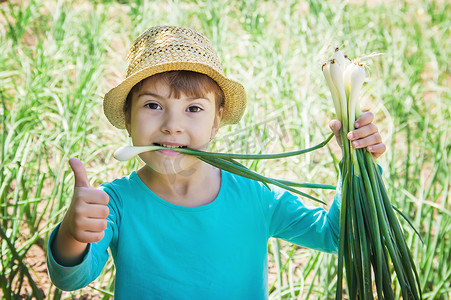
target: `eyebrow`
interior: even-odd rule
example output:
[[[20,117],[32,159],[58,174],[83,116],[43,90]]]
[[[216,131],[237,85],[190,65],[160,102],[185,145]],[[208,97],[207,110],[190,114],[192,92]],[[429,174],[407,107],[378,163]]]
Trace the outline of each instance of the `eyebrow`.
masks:
[[[165,100],[165,97],[162,96],[151,92],[145,92],[139,93],[138,98],[139,98],[146,95],[154,97],[160,100]],[[208,98],[204,97],[186,97],[188,98],[184,98],[184,100],[188,100],[191,101],[201,99],[205,100],[209,102],[211,101]]]
[[[138,98],[142,97],[142,96],[146,95],[154,97],[158,99],[164,99],[164,97],[160,96],[160,95],[149,92],[141,92],[143,93],[139,93]]]

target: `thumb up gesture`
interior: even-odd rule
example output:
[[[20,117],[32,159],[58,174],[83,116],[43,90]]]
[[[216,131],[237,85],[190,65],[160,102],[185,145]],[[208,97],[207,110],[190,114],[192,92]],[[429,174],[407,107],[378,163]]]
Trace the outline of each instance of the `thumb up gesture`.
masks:
[[[74,173],[75,181],[74,192],[72,201],[61,226],[65,227],[75,240],[82,243],[92,243],[100,241],[104,235],[104,231],[107,227],[107,222],[106,218],[109,213],[109,209],[107,205],[109,201],[109,197],[106,192],[92,188],[89,183],[85,168],[82,162],[77,159],[73,158],[68,161]]]
[[[109,209],[107,205],[109,201],[109,197],[106,192],[92,188],[89,183],[85,168],[82,162],[78,159],[73,158],[68,161],[75,176],[75,181],[74,192],[71,204],[60,226],[55,239],[51,245],[52,249],[53,255],[58,262],[67,266],[75,265],[80,263],[88,244],[100,241],[104,236],[104,231],[107,227],[107,221],[106,219],[109,214]]]

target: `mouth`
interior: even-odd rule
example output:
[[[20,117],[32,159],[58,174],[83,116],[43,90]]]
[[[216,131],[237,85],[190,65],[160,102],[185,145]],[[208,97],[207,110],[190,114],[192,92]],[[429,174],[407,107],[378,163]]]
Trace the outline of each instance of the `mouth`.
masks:
[[[175,145],[163,144],[155,143],[152,145],[159,146],[169,148],[187,148],[187,146],[179,145]]]
[[[182,148],[187,148],[187,146],[180,145],[176,145],[172,144],[172,145],[164,143],[154,143],[153,145],[167,148],[169,149],[163,149],[156,151],[159,153],[164,155],[175,156],[181,155],[182,154],[177,151],[176,152],[175,149]],[[172,150],[173,148],[174,150]]]

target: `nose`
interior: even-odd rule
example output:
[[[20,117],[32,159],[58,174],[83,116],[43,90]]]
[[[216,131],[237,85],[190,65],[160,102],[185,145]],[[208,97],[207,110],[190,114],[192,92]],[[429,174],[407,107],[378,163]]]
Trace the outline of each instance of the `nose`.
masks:
[[[174,111],[167,111],[165,114],[164,119],[161,126],[161,131],[166,134],[171,134],[171,135],[175,134],[179,134],[183,132],[182,120],[182,116],[178,114]]]

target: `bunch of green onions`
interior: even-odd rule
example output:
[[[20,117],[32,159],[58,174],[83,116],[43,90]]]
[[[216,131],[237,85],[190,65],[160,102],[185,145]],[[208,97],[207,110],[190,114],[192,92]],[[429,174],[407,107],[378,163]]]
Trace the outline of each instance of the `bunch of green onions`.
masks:
[[[271,178],[261,175],[249,169],[235,159],[245,160],[278,159],[307,153],[325,146],[332,138],[334,134],[330,134],[327,139],[317,145],[310,148],[288,152],[275,154],[241,154],[219,153],[209,152],[186,148],[170,148],[170,150],[193,156],[209,164],[226,171],[251,179],[262,182],[266,187],[270,189],[270,184],[277,186],[315,201],[325,204],[324,202],[295,188],[335,189],[336,187],[332,185],[317,184],[311,183],[301,183],[290,181]],[[143,152],[160,150],[169,148],[161,146],[126,146],[120,148],[114,153],[114,157],[120,161],[126,161]]]
[[[342,299],[343,263],[346,273],[349,299],[374,299],[373,290],[373,273],[377,299],[394,299],[394,291],[392,285],[390,259],[400,286],[403,299],[421,299],[422,295],[416,268],[404,238],[402,229],[395,214],[394,209],[398,211],[390,202],[378,167],[372,154],[363,149],[354,149],[346,137],[348,132],[354,130],[354,122],[361,114],[359,100],[360,94],[365,78],[365,68],[358,60],[352,61],[342,54],[340,50],[336,48],[331,60],[322,66],[322,70],[331,93],[337,117],[342,122],[341,136],[343,152],[343,159],[339,165],[343,180],[340,220],[340,231],[336,299]]]

